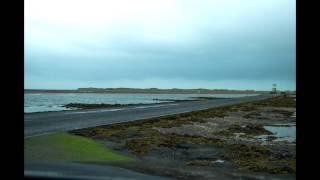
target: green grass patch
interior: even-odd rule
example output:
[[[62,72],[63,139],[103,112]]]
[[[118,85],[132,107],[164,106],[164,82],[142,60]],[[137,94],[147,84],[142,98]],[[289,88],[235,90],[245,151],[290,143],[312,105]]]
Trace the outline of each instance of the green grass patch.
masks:
[[[24,152],[25,160],[44,160],[79,161],[128,161],[132,159],[115,153],[103,146],[103,144],[97,141],[88,138],[70,134],[66,133],[55,133],[53,134],[44,135],[33,137],[25,138],[24,143]]]

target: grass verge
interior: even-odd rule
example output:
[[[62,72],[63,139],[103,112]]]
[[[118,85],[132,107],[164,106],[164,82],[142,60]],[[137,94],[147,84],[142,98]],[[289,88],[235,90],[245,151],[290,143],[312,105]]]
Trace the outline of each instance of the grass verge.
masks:
[[[55,134],[50,134],[33,137],[25,138],[24,143],[24,154],[25,160],[47,160],[70,161],[130,161],[131,159],[125,156],[115,153],[103,146],[103,144],[97,141],[84,137],[74,135],[66,133],[53,133]]]

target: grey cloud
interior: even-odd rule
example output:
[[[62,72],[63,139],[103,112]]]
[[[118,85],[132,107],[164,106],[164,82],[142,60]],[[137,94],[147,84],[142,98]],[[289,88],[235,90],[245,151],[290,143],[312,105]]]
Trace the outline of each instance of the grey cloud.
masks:
[[[267,13],[262,15],[258,10],[250,10],[258,14],[248,14],[234,18],[232,21],[223,23],[223,19],[216,21],[207,8],[204,14],[204,18],[191,22],[190,30],[185,32],[181,35],[175,31],[171,34],[164,33],[163,37],[177,37],[172,40],[151,39],[145,38],[143,28],[132,24],[128,27],[124,25],[109,31],[102,29],[97,37],[89,39],[76,34],[74,38],[61,42],[70,49],[41,48],[27,43],[26,63],[25,70],[29,88],[45,88],[49,83],[44,83],[44,87],[33,87],[33,79],[39,79],[63,86],[63,82],[69,83],[65,87],[74,87],[87,84],[99,86],[99,82],[107,82],[106,87],[120,81],[125,83],[121,86],[131,85],[130,81],[144,81],[148,79],[161,79],[163,87],[167,86],[164,82],[173,79],[183,79],[191,83],[202,82],[217,82],[221,81],[230,82],[236,81],[245,84],[250,82],[261,83],[261,87],[266,88],[262,81],[270,83],[276,81],[282,82],[284,87],[294,89],[295,83],[295,15],[291,0],[284,3],[279,3],[279,7],[273,10],[262,7],[255,7]],[[50,29],[50,23],[43,24],[37,23],[36,28],[44,26],[43,30],[47,32],[54,32],[54,28]],[[63,27],[58,27],[58,32],[63,34]],[[34,37],[28,36],[29,42]],[[252,87],[259,88],[256,84]],[[42,86],[38,82],[36,86]],[[69,29],[68,34],[72,35]],[[172,24],[172,28],[177,27]],[[90,33],[85,36],[90,37]]]

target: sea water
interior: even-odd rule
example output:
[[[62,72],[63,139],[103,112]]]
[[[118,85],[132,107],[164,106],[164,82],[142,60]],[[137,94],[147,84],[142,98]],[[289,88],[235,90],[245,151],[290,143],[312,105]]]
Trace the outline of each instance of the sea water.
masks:
[[[248,96],[254,96],[257,94],[145,94],[137,93],[139,94],[119,93],[57,93],[24,93],[24,113],[52,111],[70,110],[62,106],[71,103],[80,103],[97,104],[101,103],[110,104],[140,104],[138,103],[149,104],[164,102],[158,100],[161,99],[188,100],[194,97],[206,97],[229,98],[234,98]]]

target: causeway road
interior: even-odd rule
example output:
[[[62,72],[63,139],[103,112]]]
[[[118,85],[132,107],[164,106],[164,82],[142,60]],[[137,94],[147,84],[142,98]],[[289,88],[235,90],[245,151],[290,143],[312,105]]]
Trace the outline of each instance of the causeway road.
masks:
[[[237,98],[215,99],[208,100],[168,103],[133,106],[117,108],[95,109],[71,110],[51,112],[27,113],[24,114],[24,136],[27,137],[50,133],[68,131],[82,128],[93,127],[101,125],[105,125],[138,120],[169,115],[182,113],[229,105],[240,103],[260,100],[270,98],[270,95],[259,95],[257,96],[250,96]]]

